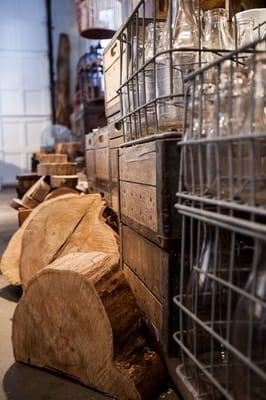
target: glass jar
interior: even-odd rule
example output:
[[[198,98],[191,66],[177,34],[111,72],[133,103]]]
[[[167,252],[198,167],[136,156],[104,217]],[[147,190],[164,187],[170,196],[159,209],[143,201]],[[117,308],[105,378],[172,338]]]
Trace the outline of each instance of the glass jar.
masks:
[[[203,240],[199,255],[197,258],[192,270],[186,292],[185,306],[189,311],[217,334],[224,338],[226,337],[227,322],[228,311],[230,307],[229,302],[229,288],[223,284],[221,280],[229,280],[231,236],[228,231],[220,230],[211,225],[203,224]],[[196,322],[190,316],[186,316],[186,323],[187,345],[190,351],[217,380],[223,386],[225,377],[225,370],[228,368],[229,358],[228,352],[221,342],[214,340],[208,331]],[[198,390],[198,394],[208,397],[212,392],[212,387],[207,377],[198,369],[194,363],[189,361],[188,364],[188,371],[191,376],[193,385]]]
[[[241,133],[247,136],[247,140],[242,140],[240,144],[238,163],[238,193],[241,200],[246,203],[253,205],[257,205],[266,206],[266,55],[264,54],[258,55],[255,64],[255,71],[250,72],[250,81],[255,83],[251,87],[246,116]],[[254,65],[251,59],[251,70]]]
[[[266,305],[266,262],[265,243],[261,243],[258,250],[258,258],[255,268],[252,269],[250,276],[244,289],[247,295],[242,295],[238,301],[234,317],[233,332],[233,346],[246,357],[265,374],[266,370]],[[265,381],[256,373],[235,356],[233,363],[233,370],[234,398],[237,400],[245,400],[252,399],[261,400],[265,399]],[[255,296],[253,301],[249,295]]]

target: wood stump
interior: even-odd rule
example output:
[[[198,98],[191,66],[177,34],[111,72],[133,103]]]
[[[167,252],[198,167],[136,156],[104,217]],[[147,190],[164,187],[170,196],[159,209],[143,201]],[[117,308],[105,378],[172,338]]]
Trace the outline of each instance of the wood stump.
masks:
[[[15,312],[13,320],[13,331],[12,338],[15,357],[17,361],[63,373],[91,387],[115,397],[119,400],[135,400],[152,398],[165,379],[164,367],[158,355],[148,347],[142,331],[140,314],[133,295],[127,284],[122,270],[105,253],[74,253],[59,259],[38,273],[31,279]]]

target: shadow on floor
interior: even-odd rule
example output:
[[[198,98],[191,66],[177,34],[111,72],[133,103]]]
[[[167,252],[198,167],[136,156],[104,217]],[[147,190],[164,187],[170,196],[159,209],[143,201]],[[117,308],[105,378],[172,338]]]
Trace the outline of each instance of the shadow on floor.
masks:
[[[18,363],[14,363],[7,371],[3,380],[3,386],[6,397],[5,400],[99,400],[110,399],[110,397],[106,397],[99,393],[93,391],[80,384],[44,370]]]
[[[0,289],[0,297],[4,299],[10,301],[15,302],[17,303],[20,299],[22,295],[22,287],[20,286],[15,286],[9,285]]]

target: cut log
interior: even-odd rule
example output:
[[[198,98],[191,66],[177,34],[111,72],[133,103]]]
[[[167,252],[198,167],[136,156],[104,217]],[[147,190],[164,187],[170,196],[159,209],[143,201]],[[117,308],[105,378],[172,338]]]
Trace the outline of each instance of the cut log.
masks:
[[[53,188],[58,188],[63,186],[67,186],[74,189],[78,183],[78,176],[76,175],[66,175],[56,176],[56,175],[50,177],[50,186]]]
[[[47,176],[56,175],[75,175],[77,171],[77,164],[73,162],[69,162],[65,163],[40,163],[37,167],[37,171],[39,175],[49,175]]]
[[[68,162],[67,155],[65,154],[48,154],[44,153],[39,155],[39,159],[40,163],[66,163]]]
[[[66,215],[64,217],[66,223],[64,227],[64,232],[61,232],[63,239],[67,238],[70,233],[74,228],[86,211],[89,203],[84,199],[71,194],[72,195],[66,195],[42,203],[34,209],[23,224],[11,238],[1,260],[0,269],[3,274],[10,284],[15,285],[21,285],[20,270],[20,264],[22,248],[22,239],[25,231],[33,218],[40,213],[43,217],[42,224],[45,224],[45,213],[53,219],[53,213],[59,208],[65,210]],[[36,253],[37,247],[32,247],[32,251]],[[36,235],[38,236],[39,232],[37,231]],[[53,221],[57,221],[55,217]],[[46,229],[44,225],[42,229]]]
[[[18,223],[20,228],[22,225],[28,217],[32,211],[31,209],[28,209],[20,207],[18,210]]]
[[[17,182],[17,186],[16,190],[17,190],[18,197],[20,200],[27,191],[39,178],[38,174],[36,173],[29,173],[27,174],[21,174],[16,176]]]
[[[45,181],[46,177],[42,176],[24,195],[21,201],[23,206],[26,208],[28,208],[32,209],[39,205],[44,199],[50,191],[51,189],[50,185]]]
[[[60,187],[52,191],[45,197],[45,201],[61,196],[67,194],[71,194],[79,196],[80,195],[78,191],[75,190],[68,187]]]
[[[23,205],[22,201],[21,200],[17,198],[13,198],[10,202],[10,205],[13,209],[18,210],[20,208],[27,208],[28,210],[28,207]]]
[[[35,275],[29,283],[17,308],[13,320],[13,329],[12,338],[15,357],[17,361],[63,373],[89,386],[114,397],[119,400],[135,400],[152,398],[165,379],[164,367],[158,355],[148,347],[142,334],[140,313],[120,267],[112,263],[110,258],[102,253],[74,253],[59,259]]]
[[[64,195],[57,198],[43,203],[44,206],[31,219],[23,235],[20,265],[20,274],[22,285],[26,286],[28,281],[33,275],[56,259],[64,255],[75,252],[103,251],[109,255],[113,262],[118,262],[119,257],[118,244],[118,236],[106,223],[102,215],[105,205],[99,194],[78,196],[70,195],[72,198],[64,202]]]

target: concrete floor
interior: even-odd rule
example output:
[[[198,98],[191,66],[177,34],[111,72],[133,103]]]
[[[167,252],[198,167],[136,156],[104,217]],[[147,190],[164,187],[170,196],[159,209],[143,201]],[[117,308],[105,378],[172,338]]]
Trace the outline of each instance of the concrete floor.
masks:
[[[11,339],[11,334],[12,318],[16,305],[21,295],[20,289],[12,287],[7,283],[2,275],[0,275],[0,400],[100,400],[108,399],[108,398],[77,383],[48,372],[17,363],[14,360]],[[12,209],[9,205],[11,198],[16,196],[15,190],[8,190],[0,191],[0,259],[9,239],[18,227],[17,218],[17,212]]]

